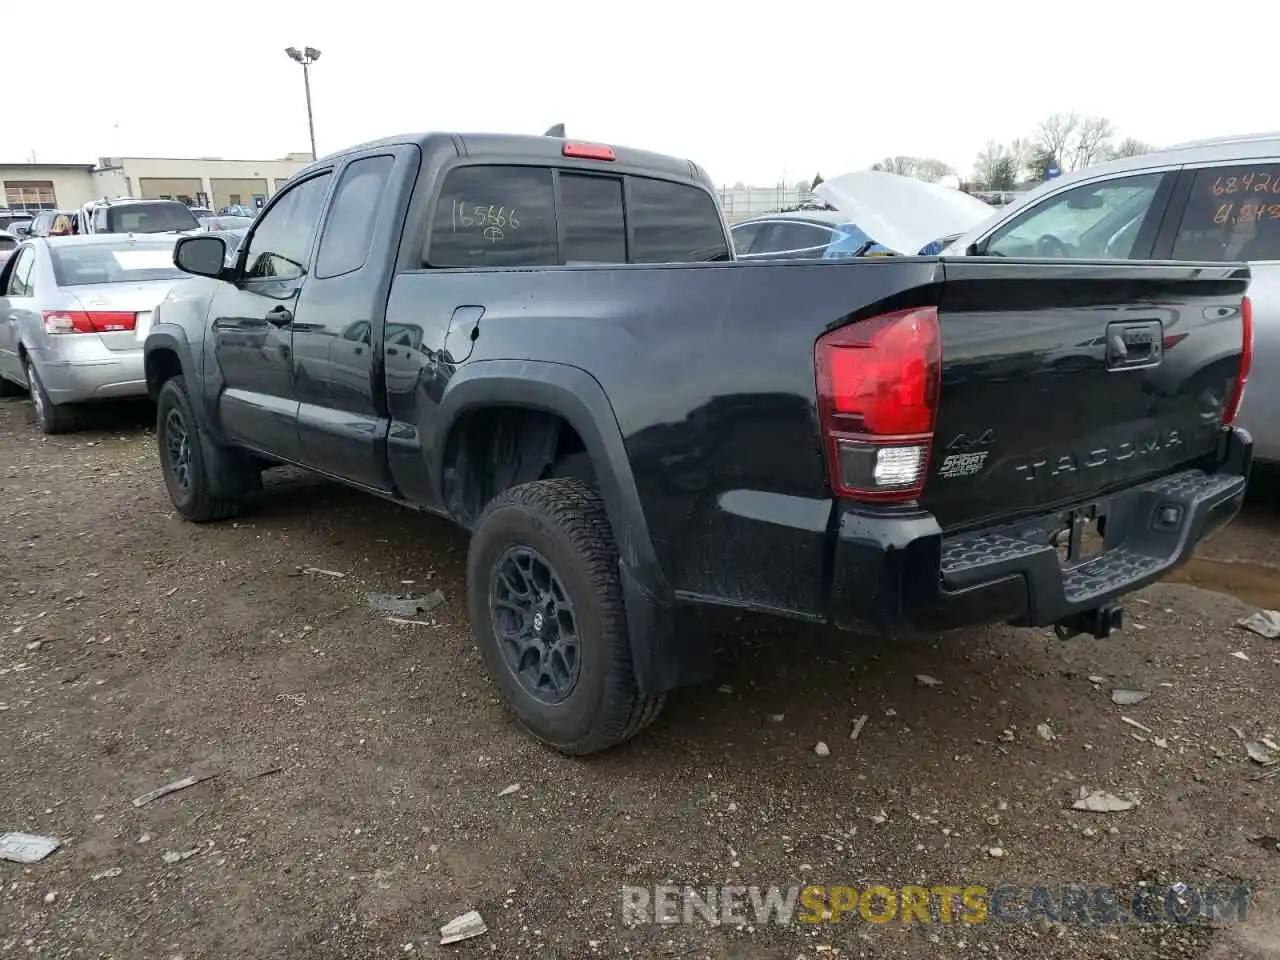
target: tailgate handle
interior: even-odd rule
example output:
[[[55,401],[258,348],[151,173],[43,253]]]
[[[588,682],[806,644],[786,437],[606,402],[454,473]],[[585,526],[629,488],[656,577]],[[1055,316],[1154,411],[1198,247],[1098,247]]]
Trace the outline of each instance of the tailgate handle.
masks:
[[[1116,322],[1108,324],[1106,336],[1106,363],[1109,370],[1141,369],[1157,365],[1161,362],[1163,344],[1162,323],[1158,320]]]

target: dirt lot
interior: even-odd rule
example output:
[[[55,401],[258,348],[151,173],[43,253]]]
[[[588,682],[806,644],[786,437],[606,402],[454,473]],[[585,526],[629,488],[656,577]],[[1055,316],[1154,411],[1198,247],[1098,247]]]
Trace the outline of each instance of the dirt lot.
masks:
[[[1205,559],[1127,606],[1132,627],[1115,640],[1056,642],[1047,631],[974,630],[931,644],[888,644],[773,621],[725,621],[723,676],[680,695],[654,727],[629,746],[584,762],[559,758],[518,733],[498,703],[469,637],[463,602],[464,538],[445,523],[291,473],[271,479],[260,501],[237,522],[195,528],[173,515],[161,486],[147,408],[113,411],[83,434],[42,439],[26,402],[0,402],[0,547],[6,560],[0,583],[0,827],[61,837],[64,847],[31,867],[0,862],[0,957],[305,958],[401,956],[814,958],[819,957],[1280,957],[1280,854],[1248,839],[1280,832],[1280,779],[1258,781],[1238,735],[1280,737],[1280,646],[1233,625],[1256,604],[1280,607],[1280,492],[1260,486],[1246,516],[1202,550]],[[1259,887],[1246,922],[1209,925],[902,924],[621,926],[621,884],[1064,884],[1129,886],[1140,882]],[[423,626],[397,626],[366,607],[366,592],[438,589],[448,597]],[[1069,809],[1081,785],[1139,797],[1137,809],[1103,815]],[[436,946],[438,926],[472,907],[482,912],[490,932],[463,944]],[[130,799],[190,772],[217,776],[137,809]],[[1151,690],[1150,700],[1122,709],[1109,699],[1113,685]],[[849,727],[861,713],[870,716],[855,743]],[[1124,714],[1152,729],[1149,735],[1120,721]],[[170,864],[164,853],[200,852]]]

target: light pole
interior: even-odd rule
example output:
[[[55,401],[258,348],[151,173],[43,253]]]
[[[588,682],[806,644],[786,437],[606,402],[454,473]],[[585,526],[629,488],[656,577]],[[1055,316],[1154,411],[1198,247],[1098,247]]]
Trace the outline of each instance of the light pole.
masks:
[[[309,66],[319,59],[321,52],[317,49],[309,46],[300,51],[292,46],[285,49],[287,55],[303,67],[307,113],[312,156],[316,160],[316,151],[309,79]]]

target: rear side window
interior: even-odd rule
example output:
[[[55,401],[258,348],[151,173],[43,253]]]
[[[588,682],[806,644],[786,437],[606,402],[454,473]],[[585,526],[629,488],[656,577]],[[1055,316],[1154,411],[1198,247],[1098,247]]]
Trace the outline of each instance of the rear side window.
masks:
[[[1210,262],[1280,260],[1280,163],[1207,168],[1196,171],[1172,252],[1173,259]]]
[[[4,295],[10,297],[28,297],[32,295],[31,277],[35,256],[32,248],[26,247],[16,254],[16,261],[9,275]]]
[[[561,172],[560,177],[560,200],[559,213],[563,235],[563,259],[566,264],[585,263],[625,263],[627,259],[622,180],[611,177],[586,176]]]
[[[503,166],[467,166],[454,169],[446,176],[433,221],[427,258],[429,267],[448,268],[551,266],[558,262],[555,210],[552,170],[545,167]]]
[[[692,186],[640,177],[631,180],[630,212],[634,239],[631,261],[639,263],[659,263],[702,261],[731,258],[717,207],[709,193]]]
[[[317,258],[316,276],[332,277],[351,272],[363,267],[367,259],[377,214],[394,162],[391,156],[376,156],[357,160],[344,169],[325,225]]]

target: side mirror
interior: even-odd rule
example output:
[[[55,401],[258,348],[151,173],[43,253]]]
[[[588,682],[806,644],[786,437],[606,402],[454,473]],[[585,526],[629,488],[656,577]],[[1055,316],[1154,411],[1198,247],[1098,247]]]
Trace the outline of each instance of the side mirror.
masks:
[[[225,265],[227,256],[225,240],[209,233],[182,237],[175,244],[173,262],[181,270],[194,275],[220,279],[224,277]]]

